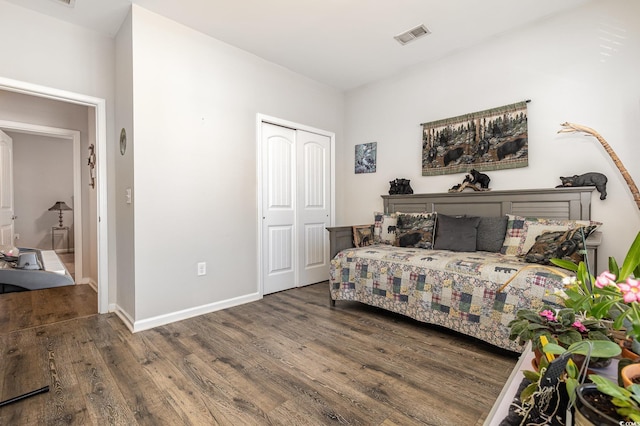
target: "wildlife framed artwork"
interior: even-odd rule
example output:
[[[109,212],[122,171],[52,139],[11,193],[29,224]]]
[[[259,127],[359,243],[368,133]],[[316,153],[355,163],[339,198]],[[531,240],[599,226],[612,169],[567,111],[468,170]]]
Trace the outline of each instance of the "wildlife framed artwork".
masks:
[[[359,144],[355,146],[355,174],[366,173],[376,173],[377,142],[372,142],[370,143]]]
[[[360,226],[352,226],[353,233],[354,245],[356,247],[362,247],[372,245],[374,240],[373,236],[374,230],[374,225],[362,225]]]
[[[466,173],[471,169],[486,171],[515,168],[528,166],[528,146],[527,101],[517,103],[459,116],[421,124],[423,129],[422,152],[422,176],[428,176],[461,173]]]

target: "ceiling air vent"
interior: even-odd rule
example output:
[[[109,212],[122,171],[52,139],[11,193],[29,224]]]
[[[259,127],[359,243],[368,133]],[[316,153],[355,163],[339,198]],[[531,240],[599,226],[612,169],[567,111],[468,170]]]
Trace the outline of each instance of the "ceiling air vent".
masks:
[[[75,6],[76,0],[52,0],[55,2],[72,8]]]
[[[395,36],[394,38],[402,45],[406,44],[430,33],[430,31],[423,25],[421,25],[416,27],[401,34]]]

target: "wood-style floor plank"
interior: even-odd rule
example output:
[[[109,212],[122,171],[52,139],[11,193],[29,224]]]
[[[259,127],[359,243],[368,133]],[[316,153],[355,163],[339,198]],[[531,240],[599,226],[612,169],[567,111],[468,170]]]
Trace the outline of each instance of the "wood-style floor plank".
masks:
[[[67,320],[97,314],[97,295],[93,288],[86,284],[81,284],[40,290],[0,294],[0,336],[13,331]]]
[[[3,400],[48,384],[51,391],[0,409],[0,425],[68,425],[163,425],[187,424],[194,425],[440,425],[481,424],[515,364],[516,356],[476,340],[355,302],[338,302],[335,308],[328,307],[328,283],[323,283],[269,295],[259,301],[132,334],[115,315],[87,314],[81,305],[86,295],[70,296],[69,313],[47,306],[47,301],[60,300],[61,295],[29,295],[31,305],[21,309],[5,304],[11,313],[1,312],[0,396]]]

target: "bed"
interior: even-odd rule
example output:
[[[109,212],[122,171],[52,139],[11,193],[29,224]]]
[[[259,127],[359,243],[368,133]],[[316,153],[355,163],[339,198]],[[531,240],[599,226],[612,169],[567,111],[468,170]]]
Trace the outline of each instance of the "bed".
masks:
[[[519,352],[523,349],[509,338],[508,324],[520,308],[536,309],[545,304],[559,303],[553,292],[562,288],[562,280],[569,272],[557,268],[524,262],[521,258],[496,252],[478,251],[467,252],[376,244],[354,248],[353,226],[328,228],[330,235],[330,250],[333,257],[330,270],[330,299],[333,307],[337,300],[357,301],[405,315],[420,321],[441,326],[479,339],[504,349]],[[593,187],[528,190],[382,196],[385,215],[395,212],[426,213],[458,217],[464,215],[485,218],[503,217],[536,219],[543,223],[590,221],[590,206]],[[588,260],[593,270],[596,266],[596,252],[601,234],[596,232],[587,241]]]

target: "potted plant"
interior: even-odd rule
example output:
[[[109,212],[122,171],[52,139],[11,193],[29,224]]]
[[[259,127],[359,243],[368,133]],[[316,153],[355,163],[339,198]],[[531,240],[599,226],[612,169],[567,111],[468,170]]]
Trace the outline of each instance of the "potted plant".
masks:
[[[524,345],[527,341],[531,341],[533,350],[536,354],[536,363],[540,363],[543,341],[560,345],[567,348],[576,343],[584,340],[597,341],[612,341],[608,336],[608,325],[603,321],[587,317],[583,312],[576,312],[570,308],[556,309],[550,306],[544,306],[542,310],[536,311],[521,308],[516,314],[516,318],[509,323],[510,331],[510,338],[514,340],[518,339],[520,344]],[[605,366],[610,362],[611,358],[600,359],[593,357],[593,359]]]
[[[635,422],[640,422],[640,385],[634,384],[626,388],[620,386],[610,380],[598,375],[588,375],[592,383],[581,385],[577,390],[575,417],[576,425],[622,424],[626,421]]]
[[[627,340],[624,342],[640,351],[640,295],[640,231],[629,249],[623,263],[619,266],[615,258],[609,257],[609,269],[595,277],[590,274],[583,262],[577,265],[568,261],[557,259],[552,259],[553,264],[576,272],[576,279],[569,284],[563,294],[565,306],[584,313],[595,319],[602,320],[611,320],[611,327],[616,330],[624,330]],[[630,357],[636,358],[639,356],[631,353]]]
[[[571,359],[571,355],[594,356],[605,358],[610,358],[616,356],[620,353],[620,346],[609,340],[602,340],[594,341],[582,340],[571,345],[567,348],[551,343],[545,344],[542,348],[543,352],[549,355],[541,358],[539,371],[524,371],[524,377],[531,383],[522,390],[520,397],[520,405],[514,403],[516,414],[522,418],[521,424],[564,424],[557,419],[563,419],[567,409],[575,403],[576,391],[585,375],[586,368],[579,368]]]
[[[613,257],[609,258],[609,269],[601,273],[596,277],[592,276],[583,262],[577,265],[563,260],[553,259],[554,264],[576,272],[576,279],[571,282],[563,293],[565,306],[598,320],[611,321],[611,327],[615,330],[623,330],[628,342],[640,342],[640,231],[630,247],[621,266]],[[640,422],[640,385],[634,383],[640,374],[637,364],[632,364],[621,369],[621,376],[627,376],[624,388],[605,378],[594,374],[588,375],[593,384],[583,385],[576,389],[576,424],[617,424],[621,421]],[[594,401],[604,404],[602,408],[594,407]]]

